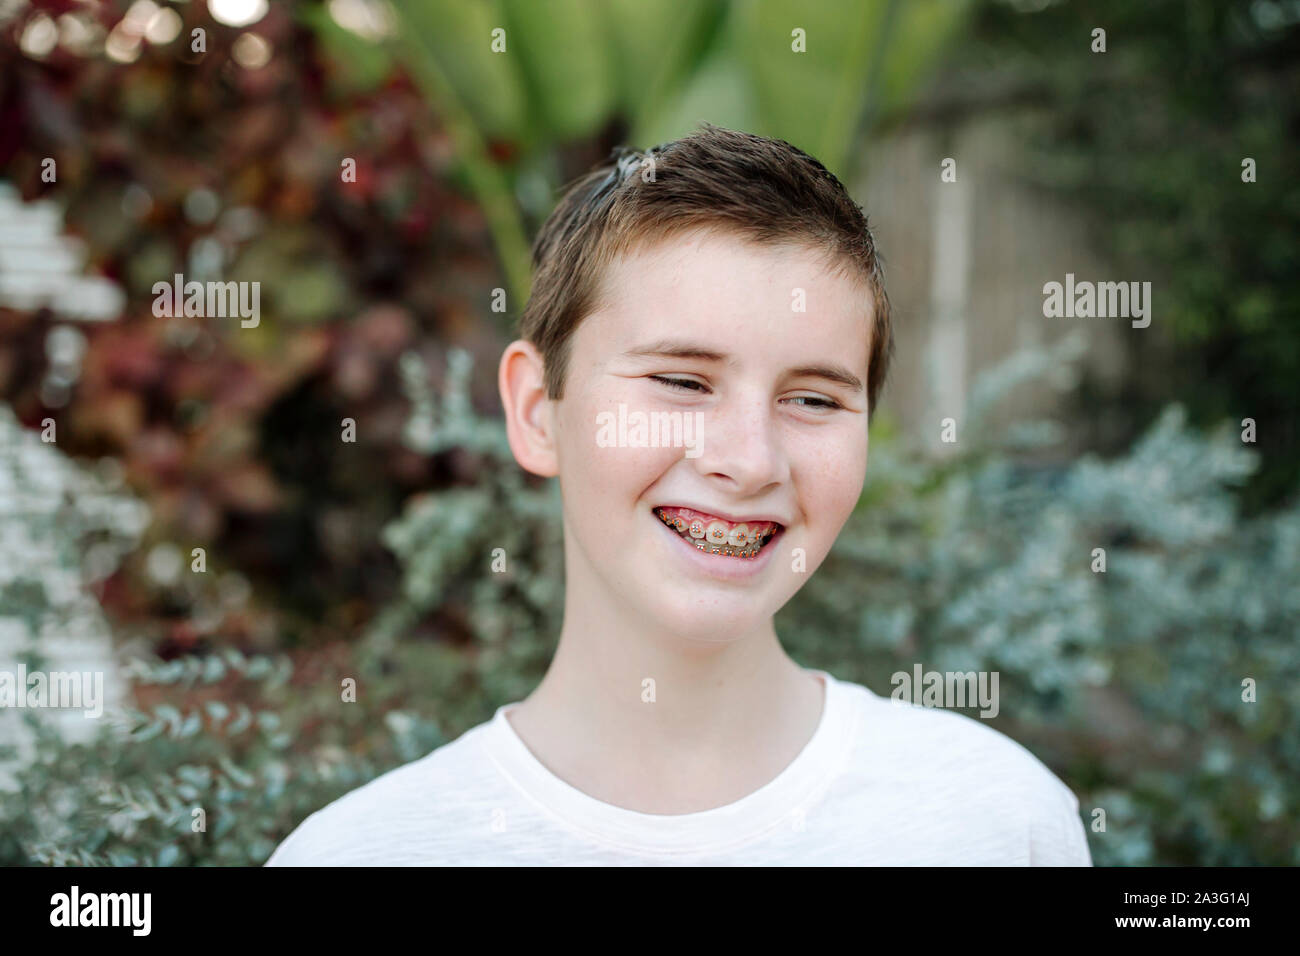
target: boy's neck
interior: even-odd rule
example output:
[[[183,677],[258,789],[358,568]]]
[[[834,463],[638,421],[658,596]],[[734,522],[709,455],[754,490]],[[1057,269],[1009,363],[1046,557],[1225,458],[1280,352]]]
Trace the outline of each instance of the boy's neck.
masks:
[[[801,752],[819,726],[826,694],[822,682],[787,657],[769,621],[765,631],[706,648],[688,647],[640,633],[626,621],[621,628],[578,628],[567,617],[556,655],[543,681],[527,699],[509,712],[508,720],[522,741],[544,766],[575,788],[606,803],[645,813],[693,813],[734,802],[770,782]]]

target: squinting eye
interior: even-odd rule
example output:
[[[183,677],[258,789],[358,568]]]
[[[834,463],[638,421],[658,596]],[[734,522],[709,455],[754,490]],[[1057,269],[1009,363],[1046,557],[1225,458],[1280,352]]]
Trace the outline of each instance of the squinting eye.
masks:
[[[651,375],[650,378],[671,387],[685,390],[700,391],[704,390],[704,386],[700,383],[693,380],[679,379],[656,375]]]
[[[707,391],[707,387],[700,383],[693,380],[675,378],[657,375],[652,375],[648,377],[673,389],[701,392]],[[786,401],[802,403],[804,407],[831,410],[844,408],[841,404],[833,400],[810,396],[796,396]]]
[[[796,396],[790,401],[799,401],[811,404],[804,407],[811,407],[831,409],[838,409],[844,407],[837,402],[830,400],[809,396]]]

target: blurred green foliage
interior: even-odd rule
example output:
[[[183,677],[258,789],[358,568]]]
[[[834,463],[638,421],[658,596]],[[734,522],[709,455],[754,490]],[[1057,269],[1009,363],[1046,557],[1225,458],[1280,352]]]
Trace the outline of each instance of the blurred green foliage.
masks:
[[[1010,3],[985,1],[951,67],[970,82],[940,118],[958,121],[964,115],[1014,107],[1044,119],[1024,141],[1015,173],[1056,196],[1069,197],[1092,227],[1092,243],[1131,277],[1152,280],[1158,335],[1132,336],[1139,375],[1130,376],[1121,390],[1084,388],[1087,418],[1126,423],[1113,440],[1116,451],[1157,415],[1170,394],[1182,396],[1195,423],[1255,418],[1264,463],[1241,493],[1248,508],[1255,512],[1294,493],[1300,474],[1300,251],[1296,225],[1300,218],[1300,7],[1289,0],[1098,0],[1086,4],[1053,3],[1027,15]],[[1092,30],[1106,29],[1107,51],[1092,53]],[[1255,182],[1243,182],[1243,159],[1255,160]]]
[[[485,356],[499,351],[484,304],[500,277],[484,217],[453,183],[454,145],[413,84],[388,58],[362,83],[348,72],[357,38],[334,26],[317,3],[277,3],[255,28],[276,50],[269,63],[255,72],[236,66],[231,49],[242,32],[213,22],[204,3],[176,6],[187,26],[207,29],[207,56],[189,63],[178,46],[147,46],[131,64],[56,52],[40,63],[18,51],[19,24],[0,29],[0,87],[14,106],[0,135],[0,164],[28,199],[49,198],[65,210],[65,230],[84,242],[88,267],[121,283],[128,307],[117,322],[76,325],[85,353],[65,405],[46,407],[41,387],[50,330],[62,322],[48,311],[0,310],[0,395],[29,428],[49,415],[58,421],[59,449],[79,459],[111,456],[121,462],[127,484],[148,503],[153,520],[141,546],[98,595],[113,619],[167,656],[221,645],[268,651],[348,640],[390,595],[398,569],[378,536],[410,493],[449,480],[449,463],[417,456],[399,440],[407,405],[397,385],[397,357],[408,348],[422,348],[433,363],[447,345],[462,344]],[[152,315],[152,285],[177,273],[261,282],[261,322],[255,329],[213,318],[169,319]],[[148,575],[147,557],[157,546],[205,549],[211,574],[188,576],[180,587],[163,588]],[[246,583],[247,600],[216,615],[213,582],[230,573]],[[46,155],[57,160],[57,183],[42,182],[39,166]],[[339,441],[344,417],[356,422],[356,444]],[[105,5],[83,13],[111,20],[124,12]],[[354,183],[340,178],[345,158],[357,164]],[[490,401],[491,388],[479,386],[475,401]]]

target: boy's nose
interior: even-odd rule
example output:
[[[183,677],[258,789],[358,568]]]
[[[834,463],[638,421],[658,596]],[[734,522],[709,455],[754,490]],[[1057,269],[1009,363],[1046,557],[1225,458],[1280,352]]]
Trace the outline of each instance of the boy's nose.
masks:
[[[743,495],[755,494],[770,485],[787,481],[790,473],[789,462],[774,413],[765,398],[742,398],[736,397],[721,404],[704,416],[701,443],[702,451],[693,464],[704,475],[728,480],[733,492]]]

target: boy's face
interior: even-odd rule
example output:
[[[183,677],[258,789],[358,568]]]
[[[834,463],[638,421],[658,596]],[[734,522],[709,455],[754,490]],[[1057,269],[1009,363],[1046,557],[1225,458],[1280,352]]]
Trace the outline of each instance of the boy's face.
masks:
[[[563,396],[552,408],[555,452],[564,505],[568,585],[573,601],[599,600],[692,641],[727,642],[762,628],[819,566],[861,494],[868,452],[868,399],[865,391],[872,301],[860,283],[830,274],[818,253],[802,246],[758,246],[730,234],[695,230],[624,257],[607,272],[602,307],[585,318],[574,334]],[[660,447],[642,447],[656,435],[649,422],[681,424],[682,434],[660,434]],[[773,528],[780,525],[751,558],[758,534]],[[674,350],[695,350],[717,356],[672,354]]]

